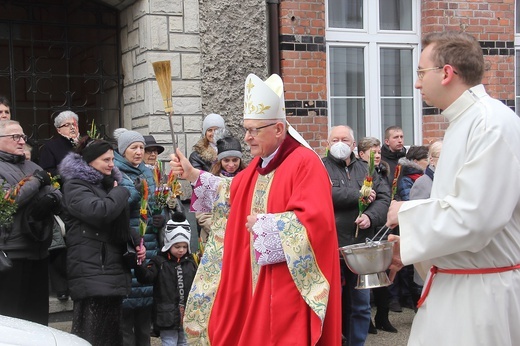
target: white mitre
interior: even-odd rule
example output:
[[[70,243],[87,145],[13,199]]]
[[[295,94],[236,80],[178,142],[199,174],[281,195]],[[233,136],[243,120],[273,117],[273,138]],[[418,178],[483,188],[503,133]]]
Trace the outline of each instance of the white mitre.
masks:
[[[310,146],[307,142],[286,120],[285,105],[283,87],[283,82],[279,75],[273,73],[264,83],[260,78],[253,74],[249,74],[245,81],[244,98],[244,120],[250,119],[263,120],[279,119],[285,121],[287,125],[289,135],[303,145],[312,150]]]

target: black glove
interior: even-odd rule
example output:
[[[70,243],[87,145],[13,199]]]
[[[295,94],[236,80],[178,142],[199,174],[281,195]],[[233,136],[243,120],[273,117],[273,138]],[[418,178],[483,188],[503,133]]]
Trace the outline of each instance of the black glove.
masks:
[[[110,191],[114,186],[115,179],[112,175],[104,175],[104,176],[101,182],[102,185],[105,190]]]
[[[50,184],[51,182],[49,174],[46,171],[42,170],[36,170],[33,174],[34,177],[40,181],[41,186],[51,185]]]
[[[162,228],[164,225],[165,221],[165,217],[162,214],[152,215],[152,223],[153,227],[158,228]]]
[[[31,216],[36,220],[41,220],[55,213],[59,212],[60,204],[58,198],[53,194],[47,194],[40,198],[35,200],[32,204],[32,209]]]

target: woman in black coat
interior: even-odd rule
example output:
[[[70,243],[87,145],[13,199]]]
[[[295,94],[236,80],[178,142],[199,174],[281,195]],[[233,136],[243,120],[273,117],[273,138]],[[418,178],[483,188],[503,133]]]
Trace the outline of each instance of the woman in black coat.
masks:
[[[78,146],[78,153],[68,153],[59,166],[59,172],[64,182],[62,187],[64,213],[63,218],[67,226],[66,240],[68,249],[67,260],[67,271],[71,298],[74,302],[72,329],[72,333],[85,339],[94,345],[122,345],[122,336],[120,328],[121,305],[123,297],[129,294],[131,280],[130,269],[124,262],[123,257],[129,238],[128,190],[118,185],[122,178],[121,174],[114,165],[114,156],[112,147],[107,141],[87,139]],[[136,247],[140,257],[144,259],[145,249]]]

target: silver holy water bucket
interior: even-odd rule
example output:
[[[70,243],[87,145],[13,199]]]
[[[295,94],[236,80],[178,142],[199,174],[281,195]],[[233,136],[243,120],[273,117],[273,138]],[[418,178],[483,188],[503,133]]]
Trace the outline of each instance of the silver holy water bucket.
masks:
[[[355,244],[342,247],[339,249],[346,263],[350,270],[358,275],[358,280],[356,289],[366,289],[389,286],[392,283],[387,276],[386,271],[392,262],[394,241],[391,242],[386,240],[374,241],[368,239],[366,243]]]

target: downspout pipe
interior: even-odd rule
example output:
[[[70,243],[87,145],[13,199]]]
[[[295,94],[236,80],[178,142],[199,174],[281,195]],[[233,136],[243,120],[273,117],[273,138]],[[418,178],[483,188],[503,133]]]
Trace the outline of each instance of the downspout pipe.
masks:
[[[268,7],[268,12],[269,50],[269,60],[270,74],[276,73],[281,76],[280,59],[280,48],[279,37],[280,33],[279,24],[279,8],[280,0],[266,0]]]

